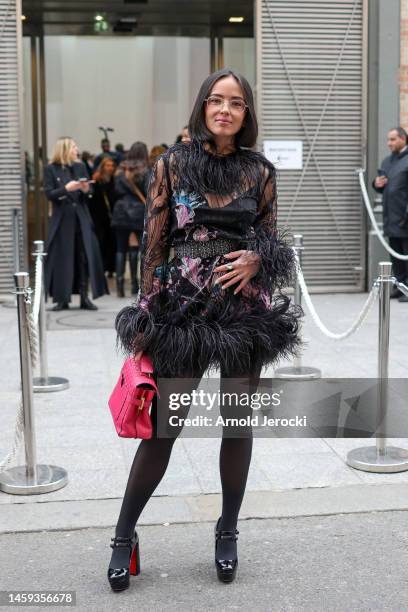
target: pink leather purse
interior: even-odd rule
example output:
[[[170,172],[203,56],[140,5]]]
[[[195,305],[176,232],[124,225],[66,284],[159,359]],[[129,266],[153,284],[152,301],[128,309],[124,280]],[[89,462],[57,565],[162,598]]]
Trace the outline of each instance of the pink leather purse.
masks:
[[[150,439],[152,435],[152,424],[149,411],[152,401],[156,393],[160,396],[153,374],[154,369],[151,360],[147,355],[143,354],[141,358],[136,360],[132,357],[128,358],[123,365],[117,382],[108,402],[117,433],[120,437]]]

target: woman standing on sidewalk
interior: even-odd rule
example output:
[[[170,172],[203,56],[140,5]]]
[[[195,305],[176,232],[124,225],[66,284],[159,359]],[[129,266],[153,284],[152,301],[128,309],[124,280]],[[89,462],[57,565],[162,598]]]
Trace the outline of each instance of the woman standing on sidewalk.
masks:
[[[127,351],[136,355],[142,350],[151,357],[157,377],[189,378],[182,390],[197,388],[197,383],[208,368],[221,370],[221,393],[237,391],[231,378],[243,377],[250,391],[256,390],[262,367],[274,363],[281,357],[296,353],[299,344],[298,321],[302,313],[279,289],[290,282],[294,269],[293,252],[277,235],[277,196],[274,166],[261,154],[250,149],[256,145],[257,125],[252,92],[247,80],[226,68],[210,75],[201,86],[189,123],[191,142],[175,144],[155,163],[148,190],[142,248],[142,287],[135,305],[123,309],[117,316],[116,326],[119,338]],[[134,527],[143,509],[164,475],[179,428],[173,437],[158,437],[157,422],[169,416],[169,406],[163,402],[164,393],[152,406],[153,437],[140,443],[134,459],[112,544],[113,551],[108,571],[109,582],[114,590],[121,590],[129,586],[129,571],[139,573],[139,542]],[[228,583],[234,579],[237,567],[237,521],[246,485],[252,450],[252,428],[248,426],[236,437],[228,437],[224,427],[220,451],[220,473],[222,488],[222,512],[215,526],[215,563],[219,579]],[[232,412],[236,417],[252,416],[251,407],[235,405]],[[175,247],[175,256],[168,262],[170,245]],[[188,414],[188,407],[181,410],[181,418]],[[226,408],[220,406],[222,417]]]
[[[115,190],[115,182],[114,175],[116,171],[116,165],[114,161],[111,157],[104,157],[92,177],[95,182],[93,196],[89,202],[89,208],[100,247],[105,272],[112,276],[115,269],[115,255],[116,249],[114,233],[111,227],[111,222],[112,214],[116,197]]]
[[[137,274],[139,250],[144,224],[146,194],[149,175],[147,146],[143,143],[137,142],[132,145],[115,178],[115,184],[116,200],[112,220],[112,226],[115,230],[116,242],[116,253],[115,260],[117,292],[117,297],[124,297],[124,277],[126,262],[126,255],[128,251],[131,277],[131,295],[136,295],[139,290]]]
[[[72,293],[80,293],[80,309],[97,310],[96,306],[88,299],[88,283],[90,279],[93,298],[97,298],[109,292],[104,274],[101,254],[87,203],[92,195],[88,173],[84,163],[78,161],[78,147],[72,138],[62,137],[56,142],[51,162],[44,170],[44,189],[47,199],[52,202],[52,214],[49,225],[46,247],[47,256],[45,262],[45,286],[46,294],[50,295],[56,303],[53,309],[58,311],[69,308]]]

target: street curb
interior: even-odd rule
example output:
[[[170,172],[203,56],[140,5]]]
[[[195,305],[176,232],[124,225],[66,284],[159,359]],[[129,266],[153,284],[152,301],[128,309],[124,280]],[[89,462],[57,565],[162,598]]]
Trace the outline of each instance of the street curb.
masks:
[[[334,487],[322,487],[276,491],[248,491],[245,495],[239,519],[288,518],[371,512],[400,511],[408,510],[408,483],[388,484],[363,484]],[[55,501],[3,504],[1,508],[2,519],[1,534],[9,533],[47,531],[74,530],[96,527],[114,527],[119,513],[122,498],[111,499]],[[222,499],[221,494],[173,496],[152,496],[137,523],[141,525],[154,525],[166,523],[196,523],[216,520],[220,513]]]

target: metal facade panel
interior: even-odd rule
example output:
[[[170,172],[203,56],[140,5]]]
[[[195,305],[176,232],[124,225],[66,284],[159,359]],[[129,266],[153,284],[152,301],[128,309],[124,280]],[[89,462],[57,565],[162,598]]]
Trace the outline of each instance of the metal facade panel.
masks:
[[[364,289],[365,271],[365,218],[355,169],[364,165],[366,72],[365,27],[365,0],[328,1],[324,0],[256,0],[257,75],[257,100],[261,131],[261,140],[303,140],[303,170],[281,170],[278,174],[278,225],[305,236],[304,271],[309,288],[316,291],[358,291]]]
[[[0,0],[0,297],[7,296],[14,287],[13,278],[12,210],[12,208],[22,208],[22,158],[20,128],[21,107],[19,95],[20,90],[21,59],[20,51],[21,35],[21,18],[19,6],[19,2],[15,0]],[[21,214],[20,221],[21,244],[23,242],[23,218]],[[20,263],[23,258],[21,252]]]

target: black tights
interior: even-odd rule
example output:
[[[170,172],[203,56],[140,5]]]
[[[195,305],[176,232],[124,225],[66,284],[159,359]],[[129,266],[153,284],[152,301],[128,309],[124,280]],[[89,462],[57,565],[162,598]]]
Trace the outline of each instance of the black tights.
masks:
[[[151,414],[153,426],[153,435],[151,439],[141,441],[136,452],[130,473],[116,529],[116,536],[132,537],[137,520],[145,506],[165,474],[176,438],[155,437],[157,433],[157,402],[155,397],[152,407]],[[240,428],[239,435],[244,437],[226,437],[232,433],[228,433],[224,427],[220,448],[219,465],[222,490],[222,514],[219,527],[223,529],[232,530],[236,527],[239,513],[245,491],[248,473],[252,454],[252,428],[249,426],[244,429]],[[240,389],[240,393],[252,393],[256,391],[260,374],[260,370],[250,374],[245,380],[245,388]],[[237,392],[236,379],[223,378],[221,372],[221,392]],[[236,406],[233,410],[229,409],[227,416],[252,416],[252,409],[248,407]],[[198,385],[196,381],[190,388],[196,388]],[[219,413],[224,416],[222,409]]]

